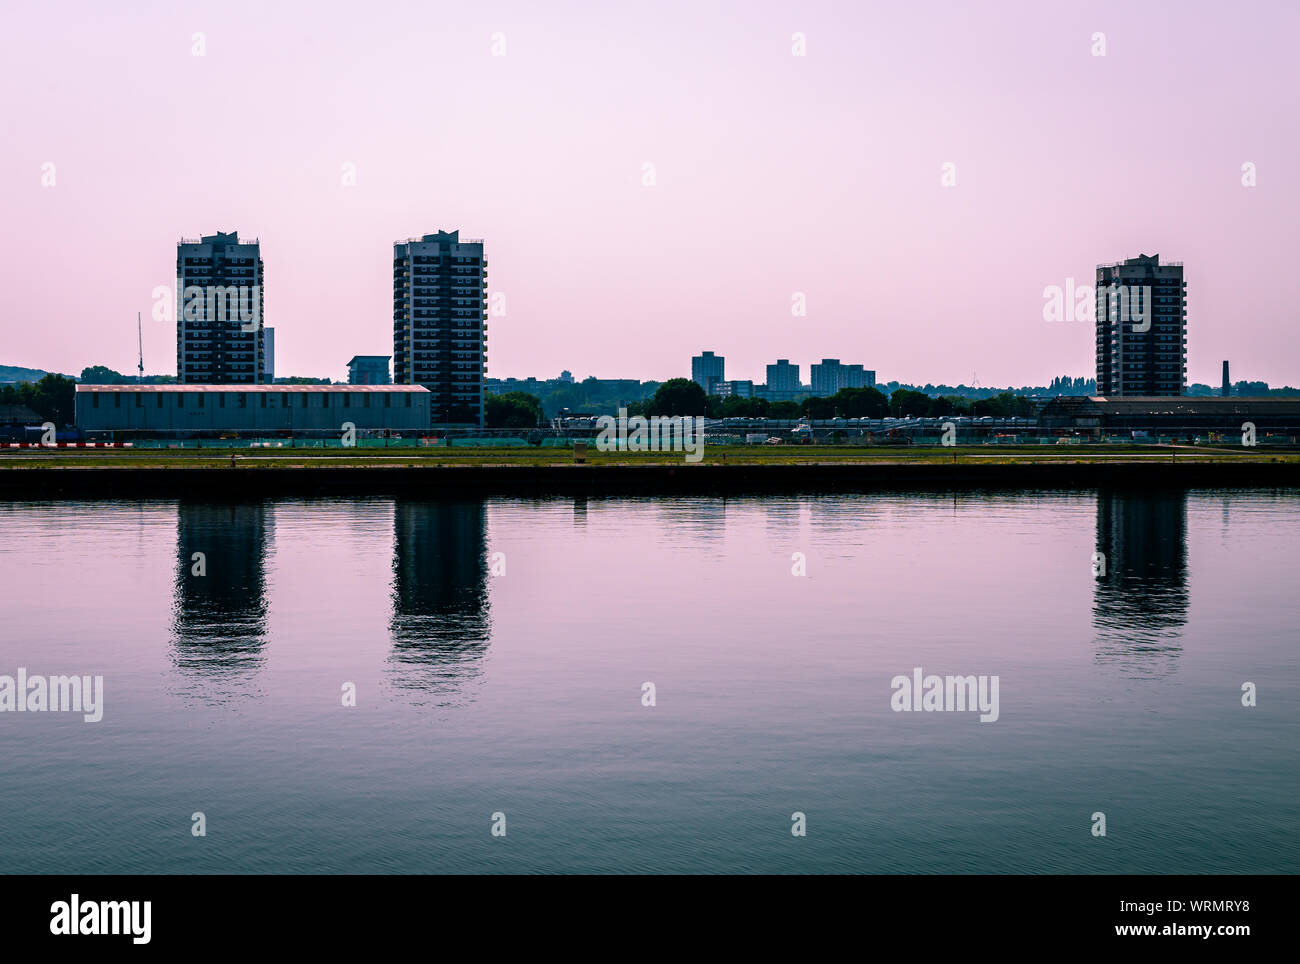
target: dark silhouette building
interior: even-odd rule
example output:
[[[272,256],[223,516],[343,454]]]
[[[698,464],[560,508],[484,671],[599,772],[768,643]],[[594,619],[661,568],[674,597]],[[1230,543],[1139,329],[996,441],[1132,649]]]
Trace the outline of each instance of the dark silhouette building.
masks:
[[[482,240],[459,240],[459,231],[441,232],[394,243],[393,268],[393,383],[424,385],[432,394],[432,425],[482,427],[484,423],[483,397],[486,368],[487,316],[486,305],[487,267]]]
[[[268,357],[264,327],[263,270],[259,240],[242,241],[236,232],[220,233],[178,243],[176,265],[178,309],[177,314],[177,381],[181,384],[261,384],[271,381],[272,362]]]
[[[368,356],[354,356],[348,363],[348,383],[352,385],[382,385],[393,384],[389,368],[389,356]]]
[[[1096,267],[1096,369],[1097,393],[1102,396],[1178,396],[1184,393],[1186,376],[1186,289],[1181,262],[1160,263],[1158,255],[1142,256]]]
[[[389,660],[394,683],[416,702],[431,701],[439,706],[462,701],[465,685],[476,677],[490,641],[489,601],[487,587],[486,508],[482,501],[397,502],[394,508],[393,609],[391,623],[393,650]]]
[[[201,503],[182,500],[177,509],[177,568],[174,592],[172,659],[196,697],[213,702],[223,702],[238,695],[248,695],[247,680],[262,664],[267,628],[267,611],[265,561],[269,531],[268,508],[264,503]]]
[[[1134,678],[1168,674],[1182,652],[1181,631],[1187,621],[1189,603],[1187,553],[1187,495],[1184,491],[1156,492],[1129,492],[1102,490],[1097,495],[1097,547],[1105,571],[1095,576],[1093,623],[1097,634],[1096,661],[1112,665]]]

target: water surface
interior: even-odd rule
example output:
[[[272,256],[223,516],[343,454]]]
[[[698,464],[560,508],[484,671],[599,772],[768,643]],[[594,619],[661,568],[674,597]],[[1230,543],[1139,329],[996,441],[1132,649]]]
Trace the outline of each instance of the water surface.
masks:
[[[266,502],[0,503],[0,672],[103,674],[106,708],[100,724],[61,713],[0,713],[0,848],[6,872],[136,873],[273,872],[1297,872],[1300,682],[1294,552],[1300,541],[1300,494],[1273,491],[1142,493],[1101,492],[948,495],[421,502],[388,499]],[[890,680],[920,665],[926,673],[998,676],[998,722],[961,712],[892,712]],[[1243,682],[1258,685],[1258,706],[1241,706]],[[791,836],[793,812],[806,814],[807,837]],[[190,834],[192,813],[205,814],[207,837]],[[1090,833],[1096,811],[1106,813],[1107,836]],[[490,834],[496,812],[506,814],[506,836]],[[642,705],[643,683],[655,684],[656,706]],[[341,705],[350,682],[358,705]]]

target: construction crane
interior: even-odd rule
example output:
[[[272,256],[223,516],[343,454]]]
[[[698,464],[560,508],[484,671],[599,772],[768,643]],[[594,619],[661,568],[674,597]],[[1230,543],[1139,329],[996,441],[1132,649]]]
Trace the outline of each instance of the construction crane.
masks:
[[[142,348],[142,330],[141,313],[137,312],[138,346],[139,355],[138,358],[138,383],[142,383],[144,370]]]

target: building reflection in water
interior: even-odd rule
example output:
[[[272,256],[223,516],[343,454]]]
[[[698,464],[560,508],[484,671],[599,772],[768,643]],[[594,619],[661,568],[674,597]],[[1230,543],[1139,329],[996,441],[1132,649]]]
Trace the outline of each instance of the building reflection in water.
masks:
[[[220,503],[180,501],[177,510],[177,563],[172,620],[172,661],[180,672],[184,696],[219,703],[255,694],[248,683],[263,662],[267,628],[266,574],[265,569],[270,510],[265,503]]]
[[[728,498],[724,496],[688,496],[677,498],[664,498],[654,502],[662,532],[671,535],[674,541],[685,539],[694,548],[701,545],[712,545],[722,542],[725,538],[727,522]]]
[[[397,502],[394,511],[393,609],[391,624],[393,648],[389,658],[390,679],[415,705],[451,706],[471,700],[470,688],[480,679],[482,659],[490,642],[489,602],[487,589],[486,510],[483,501]]]
[[[1130,677],[1155,677],[1172,672],[1182,651],[1181,632],[1187,621],[1189,601],[1187,563],[1187,496],[1185,492],[1127,492],[1101,491],[1097,503],[1097,551],[1105,556],[1105,573],[1095,577],[1093,624],[1097,632],[1096,661],[1117,667]]]

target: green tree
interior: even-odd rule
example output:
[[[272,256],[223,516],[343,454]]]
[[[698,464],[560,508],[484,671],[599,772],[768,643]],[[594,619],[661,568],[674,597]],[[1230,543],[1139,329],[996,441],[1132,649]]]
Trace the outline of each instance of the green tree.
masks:
[[[840,389],[831,399],[836,415],[847,418],[881,418],[888,414],[889,408],[888,401],[885,395],[873,387]]]
[[[546,408],[553,415],[558,415],[561,409],[567,408],[572,412],[580,412],[584,410],[587,403],[587,395],[581,388],[571,386],[551,391],[546,400]]]
[[[760,418],[767,417],[771,405],[766,399],[735,396],[708,396],[710,418]]]
[[[973,406],[972,400],[959,395],[942,396],[952,403],[952,409],[951,414],[968,416],[972,414]]]
[[[62,427],[72,424],[75,416],[75,381],[58,374],[51,373],[44,376],[35,383],[26,382],[0,387],[0,404],[13,404],[26,406],[48,421]]]
[[[538,426],[543,417],[540,400],[535,396],[522,392],[509,392],[498,395],[488,395],[485,400],[485,420],[487,428],[534,428]]]
[[[800,408],[799,403],[792,401],[778,401],[770,405],[768,417],[776,419],[794,419],[799,417],[800,413]]]
[[[125,377],[115,370],[102,366],[97,365],[84,368],[81,374],[79,381],[84,384],[117,384],[133,380]]]
[[[831,398],[823,397],[810,397],[804,399],[800,404],[800,412],[804,417],[812,419],[829,419],[834,417],[834,403]]]
[[[664,382],[655,392],[649,406],[649,414],[664,416],[701,416],[709,414],[708,400],[703,389],[698,383],[686,378],[675,378]]]
[[[973,405],[973,414],[979,417],[985,416],[1002,417],[1025,417],[1032,413],[1033,406],[1031,401],[1023,396],[1018,396],[1010,392],[1003,392],[990,398],[975,401]]]
[[[891,394],[889,402],[890,414],[896,417],[911,416],[923,416],[929,411],[930,403],[930,397],[924,393],[900,388]]]
[[[939,417],[951,415],[954,411],[955,407],[951,398],[944,396],[939,396],[931,399],[927,415],[931,417]]]

